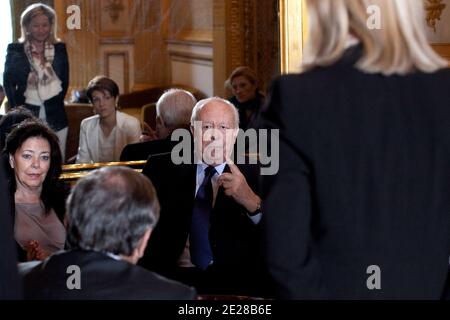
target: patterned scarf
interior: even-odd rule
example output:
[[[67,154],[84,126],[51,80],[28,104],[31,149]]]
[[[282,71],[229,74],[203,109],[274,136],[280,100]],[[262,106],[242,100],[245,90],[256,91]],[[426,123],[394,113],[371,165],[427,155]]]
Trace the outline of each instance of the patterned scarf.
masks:
[[[44,45],[44,65],[37,59],[33,57],[32,53],[37,51],[33,44],[27,41],[23,46],[31,68],[28,78],[27,85],[27,89],[36,90],[42,102],[43,102],[59,94],[62,90],[61,82],[53,69],[52,65],[55,53],[54,45],[47,42]]]

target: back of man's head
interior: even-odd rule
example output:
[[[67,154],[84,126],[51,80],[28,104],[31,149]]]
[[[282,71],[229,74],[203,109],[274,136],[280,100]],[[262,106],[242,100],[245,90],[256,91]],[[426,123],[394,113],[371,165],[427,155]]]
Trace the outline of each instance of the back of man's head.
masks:
[[[188,128],[189,126],[192,110],[197,102],[194,96],[188,91],[180,89],[170,89],[163,93],[163,95],[159,99],[156,106],[156,114],[163,122],[165,127],[171,132],[176,129],[184,127]]]
[[[68,227],[68,242],[71,247],[102,252],[107,252],[118,255],[131,256],[146,232],[155,226],[159,217],[159,204],[154,187],[149,179],[131,169],[123,167],[105,167],[92,172],[79,180],[73,189],[67,202]]]

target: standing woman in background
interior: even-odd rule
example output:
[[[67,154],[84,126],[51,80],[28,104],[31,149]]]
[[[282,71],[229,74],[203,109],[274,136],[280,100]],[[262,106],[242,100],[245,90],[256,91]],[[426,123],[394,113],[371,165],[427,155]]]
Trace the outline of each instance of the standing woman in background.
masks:
[[[273,83],[268,106],[264,108],[265,127],[279,129],[279,173],[273,177],[264,177],[262,225],[269,271],[276,285],[278,297],[288,299],[437,299],[445,297],[445,281],[449,274],[450,232],[450,93],[450,72],[445,61],[436,54],[427,42],[423,2],[419,0],[311,0],[307,2],[309,35],[304,60],[304,72],[280,77]],[[367,29],[367,9],[371,4],[380,8],[382,29]]]
[[[8,44],[4,75],[4,88],[11,108],[22,105],[32,111],[35,116],[47,122],[56,133],[59,139],[61,151],[64,158],[68,129],[68,123],[64,105],[64,99],[68,88],[69,74],[68,57],[65,44],[59,41],[56,34],[56,12],[50,7],[40,2],[27,7],[21,16],[21,37],[18,43]]]
[[[233,95],[229,100],[238,109],[239,115],[239,125],[243,130],[254,128],[256,122],[256,118],[260,111],[260,109],[264,102],[264,97],[259,88],[257,76],[255,72],[250,68],[246,66],[240,66],[233,70],[233,71],[225,83],[225,86],[229,88]]]

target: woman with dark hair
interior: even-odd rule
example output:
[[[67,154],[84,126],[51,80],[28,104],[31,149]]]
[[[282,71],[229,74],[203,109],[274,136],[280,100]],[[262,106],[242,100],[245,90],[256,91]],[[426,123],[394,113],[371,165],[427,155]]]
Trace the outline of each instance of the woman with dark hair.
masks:
[[[244,129],[255,128],[256,117],[264,101],[264,96],[260,91],[256,73],[251,68],[244,66],[240,66],[235,69],[227,80],[225,84],[232,92],[233,96],[230,100],[238,110],[239,114],[239,124],[240,128]]]
[[[47,122],[56,133],[60,141],[61,153],[64,157],[68,128],[68,123],[64,106],[64,99],[68,88],[69,74],[68,57],[65,44],[58,39],[56,33],[57,24],[55,11],[50,7],[41,3],[36,3],[27,7],[21,15],[21,36],[18,43],[12,43],[8,45],[5,67],[3,84],[10,108],[14,108],[21,105],[32,111],[35,116]]]
[[[5,144],[6,138],[10,131],[18,124],[25,120],[34,118],[33,114],[27,109],[21,106],[19,106],[7,112],[0,120],[0,153],[3,148]]]
[[[4,153],[9,163],[8,169],[10,191],[14,198],[14,233],[16,241],[26,254],[26,260],[42,260],[52,253],[64,248],[66,233],[63,223],[65,210],[64,205],[65,198],[58,184],[58,179],[61,172],[62,159],[57,136],[50,128],[40,121],[36,120],[26,120],[18,125],[7,137]],[[18,260],[25,260],[23,251]]]
[[[97,76],[88,83],[87,90],[87,95],[92,104],[96,115],[85,119],[81,122],[80,131],[79,149],[76,163],[85,163],[104,162],[119,161],[122,150],[128,144],[138,142],[141,134],[141,129],[139,121],[135,118],[119,111],[117,104],[119,93],[118,85],[111,79],[104,76]]]

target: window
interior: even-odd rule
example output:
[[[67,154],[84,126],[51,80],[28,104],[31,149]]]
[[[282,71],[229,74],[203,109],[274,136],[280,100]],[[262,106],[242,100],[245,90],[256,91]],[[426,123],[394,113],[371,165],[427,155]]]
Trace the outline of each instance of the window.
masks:
[[[3,78],[4,64],[5,62],[7,45],[12,42],[12,30],[11,13],[10,0],[0,0],[0,21],[1,25],[0,30],[1,30],[0,35],[0,83],[3,83]]]

